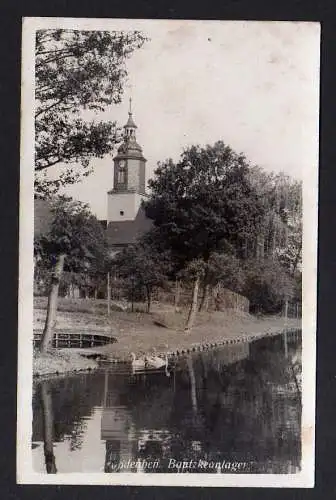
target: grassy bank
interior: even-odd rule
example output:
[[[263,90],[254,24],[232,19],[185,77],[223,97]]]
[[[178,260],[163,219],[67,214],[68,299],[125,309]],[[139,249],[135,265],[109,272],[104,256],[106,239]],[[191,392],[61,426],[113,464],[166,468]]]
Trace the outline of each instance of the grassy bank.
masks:
[[[56,329],[60,332],[73,332],[108,333],[117,339],[116,343],[94,348],[94,350],[103,353],[113,359],[128,360],[132,351],[137,355],[151,352],[155,350],[159,353],[173,352],[189,349],[204,344],[234,339],[247,339],[253,336],[261,336],[282,331],[286,325],[283,317],[257,317],[238,311],[230,310],[223,312],[198,313],[193,330],[189,333],[185,333],[183,329],[186,319],[187,312],[183,310],[176,314],[171,306],[154,305],[152,314],[119,310],[112,310],[108,318],[102,304],[95,304],[95,301],[78,300],[77,311],[75,301],[70,301],[68,305],[64,299],[57,316]],[[45,305],[40,298],[34,313],[34,329],[38,331],[42,329],[46,313]],[[74,363],[79,367],[79,359],[77,354],[77,359],[62,361],[63,372]],[[301,320],[290,319],[286,322],[289,328],[301,327]],[[90,368],[94,368],[93,361],[89,360]],[[70,356],[70,350],[61,352]]]
[[[96,369],[98,367],[98,363],[91,359],[81,356],[75,352],[67,352],[54,350],[50,352],[41,354],[38,351],[34,352],[33,367],[33,373],[35,377],[42,377],[52,375],[60,375],[65,373],[87,371]]]

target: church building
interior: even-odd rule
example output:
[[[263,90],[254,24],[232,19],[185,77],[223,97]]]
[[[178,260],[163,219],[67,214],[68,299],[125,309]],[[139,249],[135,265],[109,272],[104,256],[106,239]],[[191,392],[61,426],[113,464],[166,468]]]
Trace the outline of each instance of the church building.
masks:
[[[152,227],[152,221],[146,217],[145,212],[142,206],[142,200],[147,199],[146,190],[146,161],[141,148],[136,139],[136,134],[137,126],[134,121],[132,111],[132,102],[130,98],[130,104],[127,122],[124,127],[124,133],[123,142],[119,147],[116,155],[113,160],[114,166],[114,184],[112,189],[108,191],[107,216],[107,234],[108,240],[112,253],[117,252],[133,242]]]
[[[114,178],[113,188],[107,194],[108,198],[107,209],[107,219],[100,221],[106,230],[111,256],[134,242],[152,227],[153,222],[146,217],[141,201],[146,199],[146,160],[143,154],[141,146],[137,143],[136,136],[137,126],[134,122],[130,100],[129,115],[124,130],[123,142],[118,148],[117,153],[113,160]],[[34,237],[39,236],[50,229],[53,218],[49,200],[35,199],[34,205]]]

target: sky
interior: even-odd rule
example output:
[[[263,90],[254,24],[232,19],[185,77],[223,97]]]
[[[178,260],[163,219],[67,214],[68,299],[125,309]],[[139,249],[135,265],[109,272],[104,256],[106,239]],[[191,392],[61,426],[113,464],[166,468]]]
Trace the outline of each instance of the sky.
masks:
[[[303,180],[306,173],[318,160],[319,54],[319,27],[318,23],[229,21],[138,21],[127,20],[120,23],[122,29],[140,29],[151,39],[127,61],[128,79],[122,103],[107,108],[104,113],[97,114],[98,119],[116,120],[120,126],[126,124],[130,95],[133,102],[133,117],[138,127],[137,139],[147,160],[147,179],[151,177],[158,162],[170,157],[177,161],[184,147],[193,144],[207,145],[222,140],[236,151],[244,153],[252,164],[257,164],[268,171],[282,172]],[[93,161],[94,173],[79,184],[66,189],[67,194],[87,203],[99,218],[106,218],[107,204],[107,191],[113,187],[113,155]],[[114,29],[120,29],[116,20]],[[113,29],[110,19],[109,29]]]

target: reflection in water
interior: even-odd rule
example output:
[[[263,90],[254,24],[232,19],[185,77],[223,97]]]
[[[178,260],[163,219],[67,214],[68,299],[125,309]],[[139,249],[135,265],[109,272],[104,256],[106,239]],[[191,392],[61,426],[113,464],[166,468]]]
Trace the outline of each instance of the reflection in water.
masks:
[[[169,378],[164,371],[148,374],[132,373],[131,367],[109,367],[92,374],[78,375],[36,384],[33,400],[33,453],[35,468],[49,473],[62,472],[154,472],[291,473],[300,471],[301,451],[301,399],[300,388],[291,365],[291,360],[300,358],[300,342],[279,336],[249,343],[235,344],[207,352],[198,353],[180,360]],[[44,444],[44,456],[42,462],[40,442]]]
[[[43,427],[44,449],[45,460],[47,473],[56,473],[57,471],[55,461],[55,457],[53,451],[53,422],[54,424],[53,413],[52,400],[49,386],[46,382],[42,382],[40,386],[41,398],[41,403],[43,411]]]

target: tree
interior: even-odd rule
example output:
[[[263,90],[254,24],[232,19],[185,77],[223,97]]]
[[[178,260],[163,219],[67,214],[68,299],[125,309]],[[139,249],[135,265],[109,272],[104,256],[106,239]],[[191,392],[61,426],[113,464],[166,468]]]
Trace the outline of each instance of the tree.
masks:
[[[147,302],[147,312],[150,313],[152,298],[152,294],[155,288],[163,288],[166,284],[170,266],[170,261],[168,252],[162,253],[158,253],[154,248],[144,241],[140,241],[128,247],[115,256],[114,264],[117,268],[120,276],[131,281],[132,295],[136,289],[140,293],[144,289]]]
[[[155,172],[155,178],[149,181],[152,196],[145,205],[146,213],[154,222],[160,238],[171,251],[181,269],[194,259],[202,259],[207,262],[211,253],[218,250],[224,241],[232,245],[238,257],[244,257],[248,243],[253,240],[256,228],[264,214],[262,204],[249,178],[249,165],[244,155],[235,153],[230,147],[220,141],[211,146],[193,146],[184,151],[179,162],[175,164],[170,160],[160,164]]]
[[[232,249],[233,259],[246,258],[248,244],[253,241],[256,229],[264,216],[264,208],[250,179],[250,167],[244,155],[236,153],[220,140],[213,145],[204,147],[192,146],[184,151],[179,162],[175,164],[172,159],[160,164],[155,172],[156,177],[149,182],[151,197],[145,205],[146,213],[154,222],[154,230],[159,247],[169,249],[175,264],[175,275],[184,270],[190,271],[201,266],[203,271],[196,274],[194,280],[193,297],[186,329],[190,331],[196,312],[199,286],[203,282],[203,296],[205,301],[207,287],[210,283],[212,273],[209,261],[213,253],[225,253],[227,247]]]
[[[302,244],[302,221],[301,217],[299,218],[288,217],[287,223],[288,233],[287,240],[285,245],[276,249],[276,254],[279,261],[288,272],[291,276],[295,276],[299,272],[301,272]]]
[[[185,332],[190,332],[194,324],[196,316],[198,300],[198,296],[200,283],[203,277],[204,277],[206,264],[203,259],[195,259],[188,263],[187,267],[184,273],[184,277],[192,281],[193,281],[193,286],[192,297],[189,310],[187,321],[185,327]]]
[[[62,196],[54,199],[52,205],[53,218],[49,232],[39,237],[35,242],[35,252],[51,271],[51,279],[46,320],[40,347],[41,351],[46,351],[52,346],[53,330],[57,308],[59,286],[63,270],[79,273],[97,269],[97,262],[102,266],[108,260],[107,245],[104,229],[96,217],[91,214],[87,206],[80,202],[74,201],[70,198]]]
[[[260,199],[264,206],[265,215],[256,234],[254,244],[250,250],[249,257],[255,257],[259,259],[269,258],[275,259],[280,255],[284,254],[283,263],[287,259],[286,265],[295,269],[300,263],[301,252],[302,216],[302,182],[293,179],[283,173],[276,174],[272,173],[267,173],[258,167],[253,167],[250,171],[250,180],[257,191]]]
[[[201,311],[207,301],[211,289],[220,283],[225,287],[237,292],[241,291],[243,286],[245,277],[241,262],[231,252],[223,253],[213,252],[210,256],[208,261],[205,266],[203,282],[203,293],[199,308]]]
[[[262,261],[250,260],[245,263],[246,273],[246,282],[244,288],[244,293],[250,301],[250,308],[251,312],[268,313],[277,313],[281,311],[284,301],[293,296],[295,283],[287,271],[277,260],[269,259]]]
[[[103,156],[111,152],[118,138],[118,130],[115,122],[98,122],[87,117],[91,114],[102,111],[109,105],[120,103],[127,74],[125,62],[147,39],[141,32],[119,32],[48,29],[36,31],[35,83],[35,170],[36,174],[35,189],[37,194],[46,196],[57,192],[61,186],[74,183],[90,173],[90,159]],[[61,170],[53,180],[50,176],[50,167],[59,166]]]

